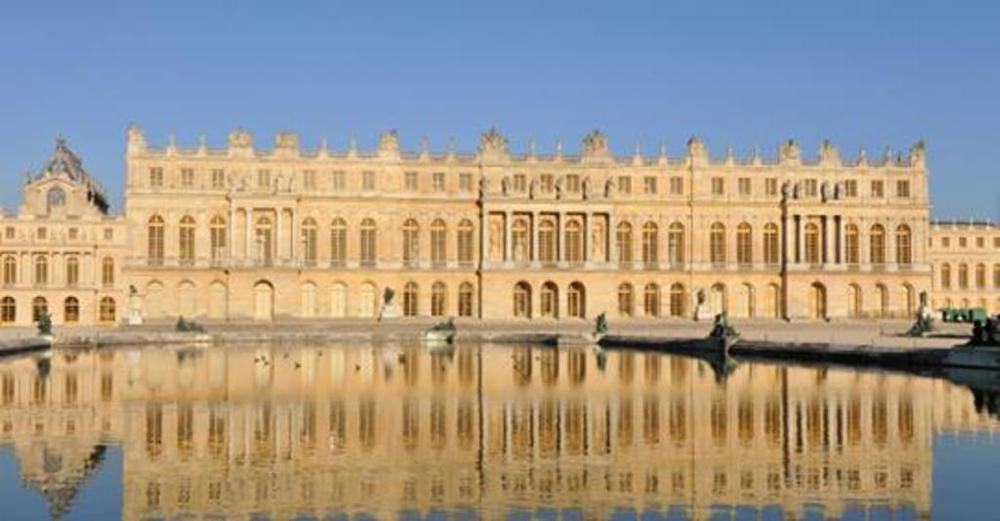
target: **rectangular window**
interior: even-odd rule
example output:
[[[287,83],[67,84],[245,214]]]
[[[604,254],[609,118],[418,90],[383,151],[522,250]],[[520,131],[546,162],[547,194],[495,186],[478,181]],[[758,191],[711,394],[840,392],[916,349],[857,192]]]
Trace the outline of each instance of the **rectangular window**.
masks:
[[[316,187],[316,170],[305,170],[303,173],[303,189],[307,191],[314,191]]]
[[[527,191],[527,183],[525,174],[515,174],[513,177],[513,190],[516,192],[523,193]]]
[[[941,240],[942,247],[945,248],[949,248],[950,246],[950,237],[943,237]]]
[[[1000,237],[994,237],[993,242],[993,247],[997,249],[1000,249]]]
[[[778,195],[778,182],[777,178],[766,178],[765,181],[765,191],[766,195],[770,196],[774,196]]]
[[[181,180],[182,186],[186,187],[190,187],[194,185],[194,170],[191,168],[181,168]]]
[[[9,240],[13,240],[15,237],[15,228],[13,227],[6,227],[5,232],[5,238]]]
[[[631,194],[632,190],[631,178],[626,176],[620,176],[618,179],[618,192],[621,194]]]
[[[650,195],[655,195],[657,192],[657,181],[656,177],[650,176],[646,176],[643,180],[643,190],[645,194]]]
[[[346,187],[346,177],[345,172],[341,171],[334,171],[332,174],[332,187],[334,191],[339,192],[345,191]]]
[[[364,171],[362,174],[362,189],[366,191],[371,191],[375,190],[375,171]]]
[[[554,188],[553,174],[541,174],[540,177],[541,192],[546,193],[551,193]]]
[[[151,187],[163,187],[163,171],[162,167],[151,167],[149,173],[149,183]]]
[[[985,238],[983,237],[977,237],[976,240],[976,244],[977,248],[985,248]]]
[[[871,197],[884,197],[884,185],[883,181],[879,180],[872,180],[871,183]]]
[[[683,178],[679,176],[675,176],[670,178],[670,193],[674,195],[683,195]]]
[[[41,227],[37,229],[37,238],[40,240],[46,240],[47,238],[47,229],[43,227]]]
[[[461,173],[459,176],[459,185],[460,191],[465,192],[472,192],[473,190],[472,174],[468,173]]]
[[[412,192],[418,191],[418,177],[416,172],[406,172],[404,175],[404,179],[405,189]]]
[[[71,240],[76,240],[78,237],[78,229],[74,227],[69,229],[68,234],[68,238]]]
[[[857,180],[848,180],[844,182],[844,193],[845,197],[850,198],[856,198],[858,195],[857,184]]]
[[[575,174],[571,174],[566,176],[566,191],[570,193],[576,193],[580,192],[580,179],[579,175]]]
[[[269,170],[259,170],[257,174],[257,184],[259,189],[268,189],[270,186],[270,174]]]
[[[224,188],[225,182],[225,175],[224,170],[220,169],[212,169],[212,187],[217,189],[220,188]]]
[[[744,177],[738,179],[738,191],[741,196],[750,196],[752,192],[751,178]]]
[[[104,237],[104,240],[109,241],[113,239],[113,228],[109,227],[105,228],[103,233]]]
[[[433,191],[440,193],[446,191],[446,180],[445,173],[441,172],[435,172],[432,177]]]
[[[965,237],[960,237],[958,242],[959,248],[966,248],[967,246],[967,238]]]
[[[810,197],[817,197],[817,179],[807,179],[804,184],[804,188],[805,196]]]
[[[910,198],[910,185],[908,180],[897,180],[896,187],[896,193],[897,197],[902,198]]]
[[[713,177],[711,180],[711,190],[713,195],[724,195],[725,189],[724,179],[720,177]]]

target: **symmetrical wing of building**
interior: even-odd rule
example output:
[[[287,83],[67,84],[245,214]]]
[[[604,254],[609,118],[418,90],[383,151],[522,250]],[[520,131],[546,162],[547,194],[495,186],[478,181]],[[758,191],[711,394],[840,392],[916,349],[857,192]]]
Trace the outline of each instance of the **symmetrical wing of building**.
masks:
[[[20,212],[2,218],[0,317],[3,323],[27,325],[42,311],[52,311],[56,323],[120,322],[125,314],[150,320],[180,316],[224,320],[270,320],[276,317],[374,317],[385,305],[386,288],[394,290],[394,306],[404,316],[455,316],[488,319],[587,319],[605,311],[614,318],[691,317],[696,303],[740,317],[801,319],[910,316],[918,306],[920,293],[927,292],[933,306],[970,305],[1000,312],[1000,227],[987,223],[930,223],[925,145],[917,143],[904,155],[842,159],[833,145],[824,142],[816,158],[804,158],[796,142],[782,143],[774,160],[757,155],[712,159],[702,141],[692,138],[683,157],[613,156],[602,132],[588,134],[579,155],[511,152],[505,137],[493,130],[483,134],[476,154],[403,152],[395,132],[384,133],[375,151],[302,149],[295,134],[279,134],[272,149],[257,149],[249,132],[232,132],[225,149],[151,146],[137,126],[128,130],[124,215],[108,216],[105,194],[62,140],[40,175],[28,177]]]

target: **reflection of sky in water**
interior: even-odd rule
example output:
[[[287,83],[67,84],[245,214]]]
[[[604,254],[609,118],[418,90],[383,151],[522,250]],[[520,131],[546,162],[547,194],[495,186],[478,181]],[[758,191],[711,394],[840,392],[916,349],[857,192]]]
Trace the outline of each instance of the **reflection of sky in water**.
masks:
[[[281,346],[182,352],[166,349],[57,354],[44,363],[33,357],[0,360],[0,519],[38,519],[65,504],[65,520],[221,515],[363,519],[613,519],[917,519],[922,508],[943,519],[992,517],[991,491],[1000,483],[1000,441],[993,441],[1000,423],[976,411],[970,390],[947,381],[897,373],[743,363],[723,382],[708,364],[694,359],[657,355],[498,347],[460,349],[432,355],[418,345],[377,347],[292,349]]]

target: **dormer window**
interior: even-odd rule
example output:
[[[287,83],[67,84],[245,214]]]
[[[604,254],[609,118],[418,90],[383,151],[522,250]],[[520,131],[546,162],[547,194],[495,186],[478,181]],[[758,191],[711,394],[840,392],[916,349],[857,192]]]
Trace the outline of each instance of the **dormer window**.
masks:
[[[47,196],[47,205],[50,212],[53,208],[60,207],[65,205],[66,197],[65,191],[61,188],[56,187],[49,189]]]

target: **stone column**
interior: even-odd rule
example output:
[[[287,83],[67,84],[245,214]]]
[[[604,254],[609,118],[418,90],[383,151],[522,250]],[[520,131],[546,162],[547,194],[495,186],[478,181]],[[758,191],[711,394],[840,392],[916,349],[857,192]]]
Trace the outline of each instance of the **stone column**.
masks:
[[[835,260],[834,250],[835,244],[834,227],[833,216],[829,215],[825,215],[823,218],[824,234],[824,261],[825,265],[830,265],[834,264]]]
[[[511,244],[512,232],[512,212],[506,211],[504,215],[504,261],[508,262],[512,261],[512,248]]]
[[[617,218],[613,217],[609,214],[607,235],[608,239],[608,254],[609,262],[616,264],[620,263],[617,240],[617,227],[619,223]]]
[[[557,237],[557,250],[555,258],[557,262],[565,261],[564,244],[565,212],[559,212],[556,229]]]
[[[836,248],[837,252],[836,261],[839,265],[845,263],[845,250],[844,237],[845,239],[843,216],[838,215],[836,218],[836,230],[837,244]]]
[[[481,215],[480,238],[480,253],[479,251],[480,266],[484,266],[489,260],[489,246],[490,234],[489,213],[484,210]]]
[[[793,263],[792,232],[793,220],[792,216],[786,215],[782,217],[781,239],[782,245],[783,264],[787,265]]]
[[[892,220],[888,220],[884,225],[885,229],[885,264],[895,266],[897,265],[896,247],[896,234],[895,227],[898,225]]]

